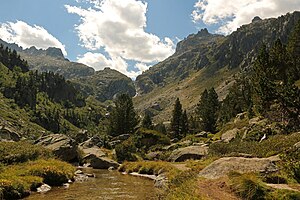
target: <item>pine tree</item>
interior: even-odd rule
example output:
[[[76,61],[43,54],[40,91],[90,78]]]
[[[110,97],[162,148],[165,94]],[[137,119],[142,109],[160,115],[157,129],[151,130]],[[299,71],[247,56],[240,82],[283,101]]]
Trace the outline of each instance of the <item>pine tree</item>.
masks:
[[[173,111],[172,115],[171,124],[171,130],[173,134],[172,135],[173,138],[178,138],[179,140],[182,129],[181,125],[182,123],[182,106],[178,97],[175,102]]]
[[[197,114],[201,124],[201,126],[204,131],[208,131],[213,133],[216,132],[216,126],[220,104],[218,100],[218,96],[213,87],[208,92],[206,88],[205,90],[202,94],[199,104],[197,106]]]
[[[185,109],[183,113],[182,113],[181,128],[181,138],[185,137],[189,131],[189,123],[187,113]]]
[[[142,121],[142,127],[148,129],[153,129],[153,125],[151,117],[148,113],[146,113]]]
[[[133,134],[138,123],[139,122],[138,117],[134,109],[132,98],[127,94],[122,94],[117,97],[117,98],[115,102],[115,107],[112,112],[110,118],[110,123],[109,134],[113,136],[116,136],[124,134]]]

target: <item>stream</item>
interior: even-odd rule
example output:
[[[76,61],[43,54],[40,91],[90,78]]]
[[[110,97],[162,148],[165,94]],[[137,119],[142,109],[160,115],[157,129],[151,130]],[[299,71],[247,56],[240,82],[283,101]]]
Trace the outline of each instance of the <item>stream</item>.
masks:
[[[100,199],[107,200],[128,200],[126,199],[135,200],[153,200],[157,199],[157,190],[154,186],[153,181],[148,179],[127,175],[123,175],[116,171],[101,170],[89,169],[85,169],[84,172],[89,173],[94,173],[96,176],[96,178],[90,178],[86,181],[82,182],[77,182],[70,184],[70,187],[66,189],[62,187],[53,187],[49,192],[42,194],[38,193],[34,193],[25,199],[27,200],[96,200]]]

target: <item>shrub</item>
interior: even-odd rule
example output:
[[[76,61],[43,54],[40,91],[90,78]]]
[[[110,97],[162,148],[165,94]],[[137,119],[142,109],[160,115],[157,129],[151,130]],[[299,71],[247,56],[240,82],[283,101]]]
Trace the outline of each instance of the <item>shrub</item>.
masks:
[[[159,132],[154,130],[150,130],[142,128],[138,130],[137,130],[134,136],[134,142],[136,147],[139,148],[146,150],[147,150],[152,146],[162,144],[162,145],[166,145],[170,144],[170,139],[165,135]]]
[[[51,151],[40,146],[30,144],[26,142],[0,142],[0,162],[4,164],[8,164],[21,163],[26,162],[30,160],[34,160],[42,158],[48,158],[52,157],[52,155]]]
[[[300,149],[295,147],[288,150],[280,156],[283,162],[283,166],[285,171],[289,176],[291,178],[295,180],[299,183],[300,183]]]
[[[130,137],[128,140],[124,141],[120,144],[116,145],[115,149],[116,153],[116,155],[118,162],[122,162],[126,160],[127,161],[136,161],[137,159],[134,154],[136,152],[136,148]]]
[[[234,172],[229,175],[230,181],[230,188],[240,197],[245,200],[254,200],[265,199],[265,195],[267,194],[267,189],[263,183],[258,179],[256,175],[252,174],[240,174],[236,172]]]
[[[31,175],[38,176],[43,178],[44,183],[48,184],[52,186],[58,186],[63,184],[64,183],[68,182],[68,180],[72,179],[74,174],[75,168],[71,165],[62,161],[51,159],[49,160],[40,160],[28,163],[28,173]]]

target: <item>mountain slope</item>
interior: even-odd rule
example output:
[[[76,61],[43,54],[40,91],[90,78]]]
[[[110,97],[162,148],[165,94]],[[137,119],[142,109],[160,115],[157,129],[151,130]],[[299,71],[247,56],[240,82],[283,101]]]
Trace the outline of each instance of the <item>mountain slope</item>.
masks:
[[[130,96],[134,96],[136,92],[135,89],[133,81],[129,78],[123,74],[115,70],[109,68],[105,68],[104,70],[97,71],[94,75],[90,76],[73,79],[73,82],[77,84],[78,89],[88,96],[90,95],[95,97],[97,100],[102,101],[110,100],[112,99],[118,94],[124,93],[128,93]]]
[[[289,35],[300,18],[300,12],[296,12],[276,18],[261,20],[257,17],[249,25],[244,25],[234,32],[226,37],[218,35],[209,34],[205,29],[194,35],[191,35],[177,45],[176,53],[164,61],[152,67],[141,75],[137,77],[136,82],[137,89],[139,96],[135,98],[135,102],[139,111],[146,110],[151,111],[155,116],[155,121],[166,121],[170,115],[176,97],[179,97],[182,102],[183,106],[191,112],[199,100],[201,92],[206,88],[215,87],[221,99],[226,96],[228,87],[233,83],[235,74],[241,69],[247,70],[252,65],[260,47],[264,43],[269,44],[273,44],[276,39],[281,39],[282,43],[286,43]],[[160,110],[151,109],[155,103],[160,105]]]

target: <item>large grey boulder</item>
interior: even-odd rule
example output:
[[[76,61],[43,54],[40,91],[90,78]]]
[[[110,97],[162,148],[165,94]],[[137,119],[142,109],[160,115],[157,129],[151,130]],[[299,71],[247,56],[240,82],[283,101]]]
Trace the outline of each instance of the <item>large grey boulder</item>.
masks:
[[[225,142],[229,142],[235,138],[237,136],[239,129],[235,128],[234,129],[226,131],[226,132],[221,135],[221,140]]]
[[[172,162],[181,162],[190,159],[200,159],[206,155],[207,155],[208,151],[208,147],[206,146],[187,146],[189,147],[180,148],[173,151],[169,157],[168,160]]]
[[[232,157],[227,157],[221,158],[215,161],[201,171],[199,175],[202,177],[210,179],[216,179],[225,176],[231,172],[248,173],[253,172],[266,173],[264,174],[275,172],[279,170],[280,169],[276,166],[276,162],[280,160],[278,156],[272,156],[274,157],[264,158],[254,158]]]
[[[0,126],[0,141],[20,141],[21,139],[21,138],[20,134],[16,132],[16,131],[11,128],[4,126]]]
[[[35,143],[35,144],[43,146],[46,148],[50,149],[56,156],[62,160],[69,162],[76,161],[78,158],[78,152],[77,148],[76,143],[74,140],[67,136],[62,134],[49,134],[51,135],[44,136],[38,139]]]
[[[110,169],[108,168],[112,167],[116,169],[120,166],[120,164],[113,160],[109,158],[105,157],[98,157],[92,153],[84,158],[86,162],[90,163],[90,166],[96,169]]]

